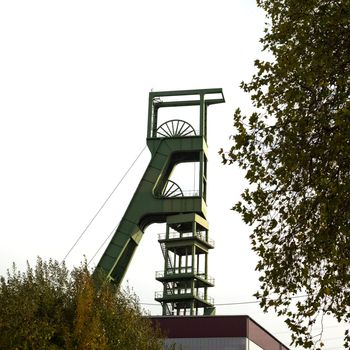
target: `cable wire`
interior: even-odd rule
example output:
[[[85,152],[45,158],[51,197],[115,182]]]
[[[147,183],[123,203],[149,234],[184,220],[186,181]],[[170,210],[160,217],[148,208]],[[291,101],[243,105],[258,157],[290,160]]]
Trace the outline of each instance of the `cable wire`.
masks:
[[[257,304],[260,302],[258,301],[240,301],[242,302],[238,302],[222,303],[215,303],[214,306],[225,306],[236,305],[253,304]],[[148,305],[157,306],[161,304],[157,303],[150,303],[144,302],[146,303],[139,303],[142,305]],[[298,296],[292,296],[291,298],[293,299],[298,298],[302,298],[307,296],[305,295],[302,295]]]
[[[140,153],[138,155],[129,167],[122,177],[118,183],[100,207],[96,213],[87,225],[83,231],[76,240],[64,258],[63,260],[64,262],[75,247],[91,225],[99,214],[111,197],[122,182],[131,169],[139,158],[146,148],[146,146],[144,146]]]
[[[120,223],[121,222],[119,222],[110,233],[103,242],[98,249],[94,254],[90,260],[89,259],[88,266],[89,266],[99,252],[102,248],[104,245],[112,235],[117,229]]]

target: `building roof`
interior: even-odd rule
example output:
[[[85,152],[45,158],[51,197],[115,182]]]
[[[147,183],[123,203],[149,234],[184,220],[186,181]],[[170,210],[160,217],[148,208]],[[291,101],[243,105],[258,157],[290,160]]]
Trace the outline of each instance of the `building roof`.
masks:
[[[224,315],[220,316],[153,316],[149,318],[158,325],[168,338],[209,338],[213,337],[217,338],[234,337],[243,337],[247,338],[265,350],[290,350],[275,337],[247,315]]]

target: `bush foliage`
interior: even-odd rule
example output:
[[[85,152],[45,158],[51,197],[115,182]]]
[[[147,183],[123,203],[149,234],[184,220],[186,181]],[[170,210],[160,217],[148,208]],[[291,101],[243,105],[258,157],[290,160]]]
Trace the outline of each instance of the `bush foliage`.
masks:
[[[95,349],[132,350],[158,350],[162,349],[160,341],[161,335],[153,329],[149,321],[143,317],[137,298],[131,291],[122,291],[110,283],[101,283],[102,279],[93,278],[85,263],[70,272],[65,265],[52,260],[45,262],[39,258],[34,269],[28,264],[26,272],[21,273],[14,267],[7,277],[1,277],[0,286],[0,349],[6,350],[11,349],[35,350],[39,349],[52,350],[60,349],[91,350]]]

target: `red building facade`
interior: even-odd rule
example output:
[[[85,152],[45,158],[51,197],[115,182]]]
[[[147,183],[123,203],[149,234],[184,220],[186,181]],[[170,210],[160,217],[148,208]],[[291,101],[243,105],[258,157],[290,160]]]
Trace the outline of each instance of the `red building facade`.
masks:
[[[172,349],[177,350],[290,350],[286,346],[252,319],[248,316],[180,316],[175,317],[169,316],[161,316],[157,317],[151,317],[152,322],[158,325],[167,337],[164,342],[164,350]]]

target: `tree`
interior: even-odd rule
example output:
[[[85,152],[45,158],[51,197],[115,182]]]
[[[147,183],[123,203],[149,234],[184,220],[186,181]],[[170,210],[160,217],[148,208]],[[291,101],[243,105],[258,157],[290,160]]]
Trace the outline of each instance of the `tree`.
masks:
[[[143,317],[137,298],[131,291],[122,292],[115,286],[109,283],[100,283],[99,278],[93,278],[85,263],[70,273],[64,265],[50,259],[47,263],[39,259],[34,269],[28,265],[26,273],[19,273],[15,267],[8,273],[7,278],[1,277],[0,286],[0,349],[65,349],[88,350],[92,349],[135,350],[161,350],[160,333],[152,327],[151,322]]]
[[[242,193],[242,200],[234,205],[233,209],[242,215],[243,220],[254,228],[251,237],[252,247],[259,257],[257,269],[261,274],[259,291],[257,295],[264,310],[271,308],[284,317],[292,332],[292,343],[307,348],[322,347],[322,341],[312,337],[312,329],[320,315],[334,315],[338,321],[350,322],[350,98],[350,0],[257,0],[257,5],[266,12],[267,20],[264,36],[261,41],[263,49],[271,55],[271,60],[255,60],[257,72],[250,82],[241,85],[245,92],[250,93],[255,112],[246,116],[238,108],[234,115],[234,126],[236,130],[232,147],[228,152],[221,151],[224,163],[229,164],[236,162],[244,170],[250,186]],[[347,330],[344,340],[344,347],[349,349],[350,337]],[[304,294],[305,298],[293,299]]]

